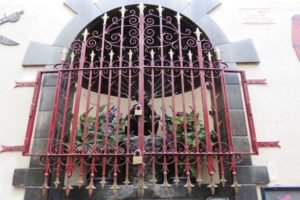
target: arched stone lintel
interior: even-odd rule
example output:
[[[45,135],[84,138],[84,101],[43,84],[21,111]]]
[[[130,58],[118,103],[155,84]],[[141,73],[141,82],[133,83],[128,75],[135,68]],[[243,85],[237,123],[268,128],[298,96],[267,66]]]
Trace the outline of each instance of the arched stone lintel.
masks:
[[[193,20],[206,34],[209,38],[213,46],[220,46],[223,58],[225,62],[250,63],[255,63],[260,62],[252,40],[245,40],[231,43],[218,25],[205,13],[210,11],[220,4],[219,0],[213,0],[209,3],[204,0],[191,0],[190,2],[179,0],[144,0],[143,3],[156,4],[160,4],[171,9],[181,11],[183,15],[185,15]],[[53,64],[59,62],[61,47],[70,47],[72,42],[81,30],[95,18],[99,16],[103,13],[103,10],[107,11],[115,8],[116,4],[115,2],[103,0],[99,1],[94,4],[91,0],[83,1],[83,2],[75,0],[68,0],[64,3],[76,13],[77,13],[58,35],[53,45],[41,44],[42,43],[31,42],[28,48],[23,61],[23,66],[29,66]],[[140,0],[128,0],[122,3],[129,5],[140,3]],[[198,7],[204,7],[198,12],[199,20],[196,20],[197,18],[196,12]],[[93,12],[89,13],[87,8],[90,8]],[[44,53],[40,56],[35,56],[42,54],[40,52]],[[195,11],[190,12],[191,9]],[[49,52],[49,55],[45,54]]]
[[[31,41],[33,42],[30,42],[23,60],[22,64],[24,67],[29,66],[38,66],[53,65],[59,62],[61,55],[62,47],[49,45]]]
[[[224,44],[219,46],[221,53],[222,61],[228,63],[235,63],[239,64],[244,63],[259,63],[260,61],[253,42],[252,39],[247,39],[239,41],[228,44]]]
[[[83,19],[89,22],[96,18],[98,16],[102,14],[103,12],[99,10],[92,0],[83,0],[85,1],[79,0],[67,0],[63,3],[68,7],[69,7],[72,11],[78,15]]]

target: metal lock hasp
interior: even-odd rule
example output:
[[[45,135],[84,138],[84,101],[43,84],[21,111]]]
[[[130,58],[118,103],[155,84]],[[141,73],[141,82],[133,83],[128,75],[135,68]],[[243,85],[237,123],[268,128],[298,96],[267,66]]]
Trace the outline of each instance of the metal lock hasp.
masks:
[[[141,116],[143,112],[142,113],[142,108],[140,104],[138,104],[137,106],[136,104],[135,110],[135,114],[134,112],[135,116]]]
[[[143,164],[143,156],[142,158],[140,150],[136,150],[134,153],[133,160],[133,165],[138,165]]]

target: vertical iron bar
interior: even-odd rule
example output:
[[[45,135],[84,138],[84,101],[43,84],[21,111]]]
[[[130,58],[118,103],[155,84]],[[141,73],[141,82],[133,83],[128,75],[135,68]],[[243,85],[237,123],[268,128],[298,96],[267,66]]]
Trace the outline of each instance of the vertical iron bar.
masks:
[[[211,95],[214,118],[215,118],[215,129],[217,137],[218,149],[220,154],[222,153],[222,144],[220,128],[219,114],[218,111],[219,111],[217,101],[216,86],[214,73],[216,72],[214,70],[210,70],[211,81],[210,79],[210,81],[212,90],[211,91]],[[221,177],[220,181],[223,187],[225,187],[225,182],[226,182],[225,178],[224,163],[224,159],[222,155],[219,156],[219,163],[220,169],[219,169]],[[209,68],[212,69],[213,69],[212,61],[210,59],[209,61]]]
[[[151,124],[151,129],[152,147],[152,154],[153,152],[152,159],[152,182],[154,186],[157,181],[156,176],[156,158],[154,154],[156,150],[155,145],[155,120],[154,116],[155,112],[154,107],[154,99],[155,93],[154,84],[155,86],[154,77],[154,68],[151,68],[151,83],[150,81],[151,87]],[[154,59],[154,52],[155,51],[151,50],[151,66],[153,67],[155,66]]]
[[[223,101],[225,118],[227,135],[228,143],[230,152],[235,152],[234,149],[232,134],[232,131],[230,122],[229,109],[227,95],[226,86],[226,82],[224,76],[224,70],[220,71],[221,88]],[[236,167],[235,158],[232,154],[230,157],[231,169],[233,177],[233,182],[232,187],[234,187],[236,192],[238,191],[239,184],[237,183],[236,172]]]
[[[247,114],[247,118],[250,135],[251,141],[252,151],[256,154],[258,154],[258,148],[255,129],[253,118],[253,117],[250,100],[247,84],[247,82],[246,75],[244,71],[242,71],[240,72],[241,76],[241,79],[243,92],[245,101],[245,105]]]
[[[114,54],[112,50],[111,49],[110,56],[109,68],[108,85],[107,103],[106,106],[106,113],[105,130],[104,148],[104,154],[102,166],[102,178],[101,182],[102,186],[102,190],[104,188],[104,184],[106,183],[105,179],[106,171],[106,163],[108,147],[109,126],[109,117],[111,109],[110,110],[111,92],[112,79],[111,81],[112,73],[112,69],[113,56]]]
[[[42,193],[45,194],[47,189],[48,189],[48,180],[50,171],[51,159],[50,155],[55,152],[52,152],[54,136],[55,136],[55,130],[57,123],[57,116],[59,104],[59,100],[61,88],[61,81],[62,75],[60,70],[57,77],[56,85],[55,94],[53,102],[52,114],[51,118],[49,134],[48,139],[47,150],[46,163],[44,169],[45,167],[45,173],[44,171],[45,178],[44,183],[42,187]],[[62,60],[62,67],[63,65],[64,64]]]
[[[73,116],[71,134],[70,138],[69,153],[74,155],[75,151],[75,145],[77,129],[79,113],[79,111],[82,87],[83,74],[83,70],[78,70],[77,75],[77,83],[75,99],[74,106],[74,112]],[[70,178],[72,175],[74,167],[74,158],[70,155],[67,159],[67,167],[66,165],[67,171],[67,175],[68,179],[67,182],[67,186],[65,187],[66,193],[67,197],[68,196],[70,191],[72,188],[70,181]],[[86,49],[86,45],[87,45],[86,41],[88,33],[87,29],[86,29],[83,35],[83,39],[82,44],[80,57],[79,68],[82,69],[84,68]]]
[[[121,96],[121,89],[122,73],[121,66],[122,68],[123,56],[123,45],[124,29],[124,25],[125,7],[123,6],[121,10],[121,16],[122,14],[121,21],[121,32],[120,36],[119,61],[118,80],[118,88],[117,107],[117,116],[116,129],[115,140],[116,140],[114,150],[115,155],[119,154],[118,153],[118,147],[119,143],[118,139],[119,129],[119,125],[121,104],[120,100]],[[111,188],[113,191],[113,193],[116,193],[118,188],[117,183],[118,162],[118,158],[116,155],[114,158],[113,172],[113,176],[114,180],[113,185]]]
[[[130,184],[129,177],[129,163],[130,145],[130,140],[131,134],[130,130],[131,124],[130,126],[131,118],[131,112],[130,114],[131,106],[131,95],[132,79],[131,75],[132,71],[132,69],[129,69],[128,82],[128,91],[127,108],[127,130],[126,151],[126,155],[127,153],[126,160],[126,169],[125,176],[126,174],[125,183],[127,189],[128,187],[129,182]],[[129,68],[133,67],[132,66],[132,51],[130,50],[128,54],[129,56]]]
[[[95,55],[93,51],[90,56],[91,56],[90,64],[89,68],[85,70],[85,71],[89,73],[88,80],[87,96],[85,112],[85,116],[84,127],[83,140],[82,145],[81,154],[85,154],[85,152],[88,136],[88,123],[89,113],[91,110],[90,105],[90,101],[92,82],[92,72],[94,57]],[[81,156],[80,158],[79,175],[79,179],[77,183],[78,183],[79,187],[80,188],[84,182],[83,180],[84,166],[84,156]],[[84,71],[83,73],[85,73]]]
[[[101,48],[100,61],[99,76],[98,81],[97,100],[96,116],[95,123],[96,121],[95,126],[94,140],[93,149],[93,153],[96,153],[97,151],[97,138],[99,126],[99,121],[100,103],[101,97],[102,79],[103,68],[104,56],[104,52],[105,48],[104,47],[105,43],[106,25],[107,19],[108,17],[106,12],[102,18],[103,20],[102,36],[101,41]],[[91,174],[92,180],[94,177],[94,173],[95,169],[94,165],[95,161],[95,157],[93,157],[92,160],[92,165]],[[105,183],[105,179],[104,179],[100,182],[101,184],[102,190],[103,188]],[[104,162],[103,159],[102,162]]]
[[[36,79],[36,84],[33,95],[31,106],[29,114],[28,124],[27,127],[26,134],[24,142],[24,146],[23,155],[29,153],[30,146],[32,138],[33,130],[34,125],[36,117],[36,112],[39,98],[40,90],[42,82],[41,83],[42,78],[42,74],[41,72],[37,72]]]
[[[200,88],[202,104],[203,111],[204,125],[205,132],[206,138],[206,150],[209,154],[210,153],[212,152],[212,148],[210,134],[209,119],[209,115],[207,99],[207,95],[205,77],[205,70],[203,71],[199,70],[200,76]],[[212,179],[212,177],[215,171],[213,163],[213,157],[210,155],[207,156],[208,168],[208,172],[211,177],[211,181]],[[202,49],[200,37],[199,38],[197,44],[197,53],[199,58],[202,58],[198,60],[199,62],[199,67],[204,65],[203,64],[201,61],[203,61],[202,54]]]
[[[174,151],[175,155],[174,157],[175,177],[174,181],[176,186],[177,186],[179,182],[178,171],[178,167],[177,142],[177,132],[176,115],[175,97],[176,94],[175,93],[174,83],[175,85],[174,74],[174,66],[173,55],[174,53],[171,49],[169,53],[170,57],[171,77],[171,83],[172,101],[172,109],[173,127]]]
[[[63,112],[63,119],[61,128],[61,132],[59,144],[58,154],[61,154],[63,150],[64,137],[65,135],[67,120],[67,116],[69,108],[70,93],[71,85],[71,71],[63,72],[63,73],[67,73],[67,82],[66,89],[67,87],[65,98],[65,100]],[[56,172],[56,179],[54,182],[55,187],[57,188],[60,183],[59,179],[60,175],[61,159],[61,157],[58,157]],[[73,54],[72,56],[70,65],[70,69],[73,69],[74,59]]]
[[[139,137],[138,142],[138,146],[140,150],[142,155],[140,156],[143,156],[144,152],[144,8],[145,8],[142,2],[139,6],[140,11],[139,16],[139,68],[140,66],[139,74],[139,78],[138,83],[139,87],[138,92],[139,93],[138,98],[139,104],[141,105],[142,111],[143,111],[142,116],[139,116],[138,121],[138,135]],[[138,169],[138,175],[140,176],[144,176],[144,166],[139,164]]]
[[[167,179],[167,172],[168,170],[166,153],[167,151],[166,136],[166,129],[165,116],[166,112],[165,103],[165,83],[164,79],[165,73],[165,71],[162,67],[161,72],[161,84],[162,100],[161,98],[162,104],[162,118],[161,123],[162,121],[163,139],[163,171],[164,177],[163,186],[165,191],[167,191],[167,187],[169,186]],[[163,8],[159,7],[159,17],[160,37],[160,60],[161,66],[164,66],[164,47],[163,34],[162,15],[162,9]]]
[[[182,99],[182,103],[184,119],[183,126],[184,124],[185,151],[186,154],[189,153],[188,137],[187,132],[187,126],[186,119],[187,121],[186,112],[185,91],[184,85],[185,87],[184,80],[183,63],[183,59],[181,35],[181,25],[180,21],[181,17],[179,13],[177,13],[177,17],[178,35],[179,51],[180,69],[181,87]],[[187,182],[185,186],[186,187],[187,187],[189,193],[191,193],[191,189],[194,185],[191,184],[190,177],[190,167],[189,156],[187,155],[185,156],[186,164],[185,162],[186,168]]]
[[[194,83],[194,72],[192,68],[193,66],[192,58],[192,54],[190,50],[189,53],[189,61],[190,73],[191,83],[190,81],[192,93],[192,105],[193,115],[194,127],[194,131],[196,147],[196,153],[199,153],[199,140],[198,133],[199,135],[198,128],[198,121],[197,112],[195,92]],[[201,185],[202,180],[203,181],[201,177],[201,164],[200,157],[198,156],[196,156],[197,172],[197,180],[196,180],[200,188]]]

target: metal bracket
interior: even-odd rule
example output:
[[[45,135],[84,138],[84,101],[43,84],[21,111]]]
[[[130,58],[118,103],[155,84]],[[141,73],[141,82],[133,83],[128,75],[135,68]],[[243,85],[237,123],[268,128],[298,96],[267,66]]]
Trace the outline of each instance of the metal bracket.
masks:
[[[0,148],[0,153],[5,152],[12,152],[23,151],[24,147],[23,145],[11,146],[7,146],[1,145]]]
[[[20,81],[15,81],[15,88],[20,87],[35,87],[36,83],[37,82],[31,81],[22,81],[24,82]]]
[[[248,84],[267,84],[266,79],[247,79],[246,82]]]
[[[263,142],[257,142],[258,147],[276,147],[280,148],[282,146],[279,145],[279,141],[266,141],[268,142],[265,141]]]

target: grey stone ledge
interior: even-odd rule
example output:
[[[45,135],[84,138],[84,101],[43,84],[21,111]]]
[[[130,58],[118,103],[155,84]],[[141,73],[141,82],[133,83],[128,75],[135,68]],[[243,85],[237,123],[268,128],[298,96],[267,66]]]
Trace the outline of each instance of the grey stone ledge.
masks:
[[[49,64],[49,65],[58,63],[61,57],[61,52],[63,48],[59,46],[54,46],[36,42],[31,41],[33,42],[30,42],[23,60],[22,64],[24,67],[29,66],[43,66]]]
[[[145,4],[158,5],[171,9],[178,12],[182,12],[188,5],[188,3],[187,1],[179,0],[125,0],[119,3],[119,4],[114,1],[104,0],[100,0],[94,4],[103,12],[107,12],[113,9],[123,6],[136,4],[140,4],[141,2]]]
[[[41,186],[44,180],[43,178],[44,176],[44,168],[26,168],[24,169],[15,169],[14,172],[12,185],[16,187],[28,187]]]
[[[205,15],[195,23],[203,30],[210,40],[213,46],[217,46],[230,43],[227,37],[216,22],[210,17],[207,15]]]
[[[203,0],[191,0],[187,7],[182,11],[183,16],[184,15],[195,22],[197,21],[205,15],[212,11],[213,10],[222,3],[218,0],[209,0],[211,1]]]
[[[270,182],[267,167],[265,166],[237,166],[237,174],[238,182],[241,184],[267,184]]]
[[[86,20],[87,21],[91,21],[98,16],[101,15],[101,12],[98,8],[93,2],[92,0],[86,0],[82,1],[74,0],[66,0],[64,4],[68,7],[82,18]]]
[[[79,16],[80,15],[75,15],[70,21],[62,30],[57,37],[54,43],[52,44],[55,45],[65,47],[70,47],[71,43],[75,40],[76,37],[80,32],[90,21],[87,21]]]
[[[260,61],[254,45],[252,40],[250,39],[245,39],[245,40],[234,42],[230,44],[227,44],[219,45],[221,52],[222,61],[226,62],[241,63],[259,63]]]

